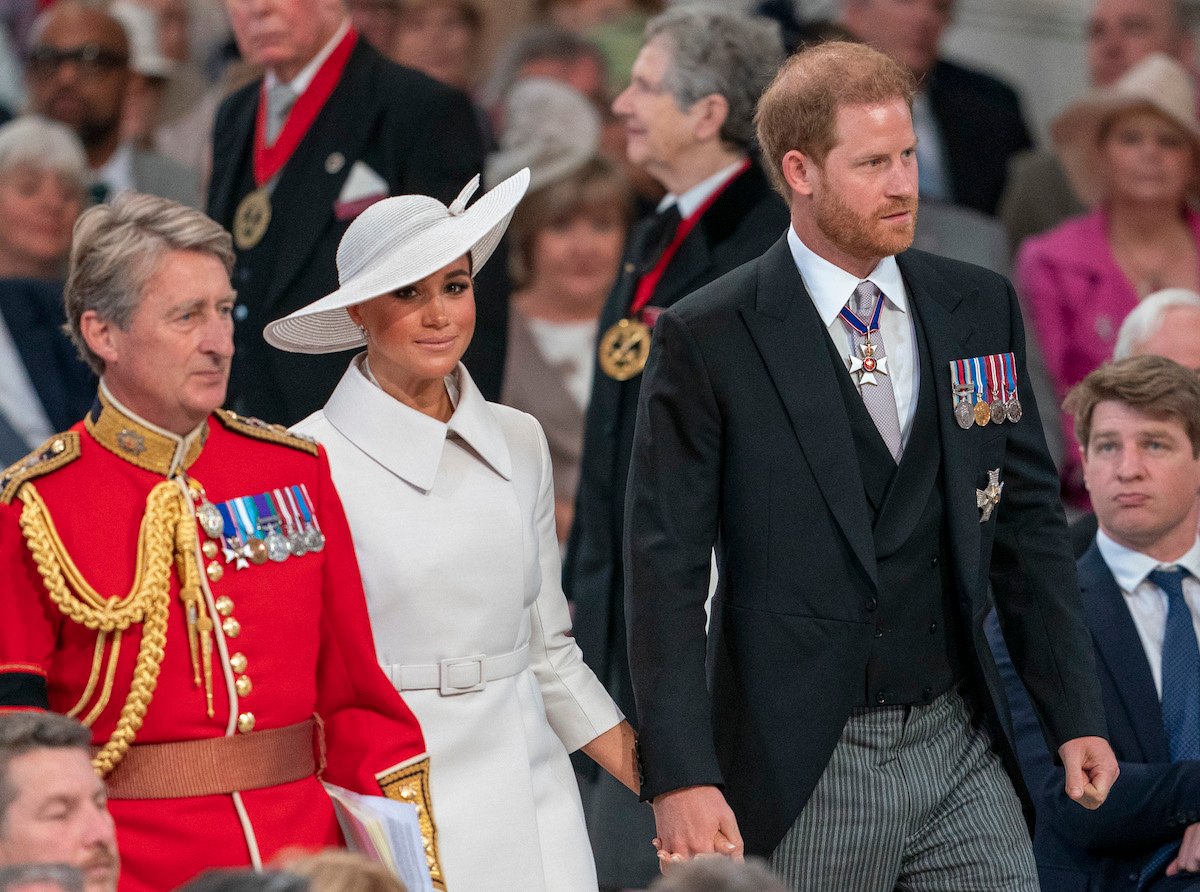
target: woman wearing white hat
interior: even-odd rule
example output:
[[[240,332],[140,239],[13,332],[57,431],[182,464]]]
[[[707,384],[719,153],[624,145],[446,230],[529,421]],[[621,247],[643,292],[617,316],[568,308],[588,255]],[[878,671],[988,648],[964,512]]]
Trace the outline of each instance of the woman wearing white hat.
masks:
[[[523,169],[464,210],[473,182],[449,208],[424,195],[385,199],[364,211],[348,228],[336,256],[341,286],[336,292],[266,327],[266,340],[281,349],[315,354],[364,346],[324,408],[295,427],[325,445],[354,536],[380,662],[421,722],[430,752],[430,777],[443,880],[450,892],[566,892],[596,889],[594,866],[568,752],[581,748],[633,789],[637,784],[632,731],[569,637],[568,607],[562,594],[549,455],[544,435],[532,416],[484,400],[460,360],[471,338],[475,315],[472,278],[494,250],[529,181]]]
[[[1177,61],[1156,53],[1139,62],[1111,87],[1097,90],[1067,108],[1052,124],[1052,135],[1065,168],[1077,191],[1094,209],[1024,243],[1018,255],[1015,277],[1059,398],[1111,356],[1122,320],[1146,295],[1167,287],[1200,288],[1200,217],[1191,206],[1200,195],[1200,122],[1192,77]],[[1071,446],[1063,472],[1064,495],[1079,508],[1087,504],[1077,449]],[[1066,443],[1074,444],[1072,417],[1063,415]]]

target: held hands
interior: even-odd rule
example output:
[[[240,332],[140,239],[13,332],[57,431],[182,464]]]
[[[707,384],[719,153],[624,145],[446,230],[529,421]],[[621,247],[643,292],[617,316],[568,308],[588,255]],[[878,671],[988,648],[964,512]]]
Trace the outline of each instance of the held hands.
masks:
[[[1200,824],[1192,824],[1187,829],[1184,834],[1178,856],[1166,867],[1166,876],[1172,876],[1181,873],[1200,873]]]
[[[1119,774],[1119,768],[1114,754],[1108,742],[1103,738],[1093,736],[1070,739],[1060,746],[1059,751],[1065,770],[1065,791],[1070,798],[1085,808],[1093,810],[1102,805]]]
[[[653,841],[658,851],[660,869],[665,875],[671,864],[706,855],[730,857],[737,861],[743,860],[743,843],[733,813],[719,789],[713,786],[693,786],[676,790],[657,796],[652,802],[659,836]]]

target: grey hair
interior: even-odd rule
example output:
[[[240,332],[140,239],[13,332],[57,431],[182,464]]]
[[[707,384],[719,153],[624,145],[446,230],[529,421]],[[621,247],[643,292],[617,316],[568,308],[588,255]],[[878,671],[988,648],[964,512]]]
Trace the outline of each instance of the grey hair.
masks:
[[[724,141],[740,149],[750,149],[755,139],[754,114],[758,100],[775,75],[785,55],[778,25],[763,18],[747,16],[713,4],[696,4],[671,8],[648,22],[644,34],[646,42],[660,38],[668,43],[672,57],[662,86],[670,91],[681,109],[689,109],[702,98],[714,94],[724,97],[730,108],[720,134]]]
[[[1167,312],[1171,309],[1179,307],[1189,307],[1200,310],[1200,294],[1185,288],[1171,288],[1158,291],[1144,298],[1132,312],[1125,318],[1120,327],[1113,354],[1114,361],[1125,359],[1134,355],[1137,348],[1151,338],[1159,329]]]
[[[12,760],[33,751],[44,749],[79,749],[91,759],[91,731],[78,721],[56,713],[36,711],[0,714],[0,831],[3,827],[9,806],[16,797],[16,791],[8,779],[8,768]]]
[[[161,197],[124,191],[109,204],[96,205],[83,213],[75,225],[64,299],[67,321],[64,328],[86,363],[100,376],[104,370],[104,361],[90,349],[81,333],[81,317],[89,311],[123,329],[127,329],[147,284],[168,251],[193,251],[211,255],[220,260],[228,273],[232,273],[235,257],[229,233],[201,212]]]
[[[61,123],[36,115],[25,115],[0,126],[0,175],[21,167],[32,167],[38,170],[51,171],[68,179],[82,191],[87,178],[88,166],[83,146],[74,132]]]
[[[650,886],[651,892],[788,892],[788,888],[781,879],[769,870],[765,861],[751,857],[740,863],[722,858],[700,859],[672,866],[670,874],[660,878]]]
[[[84,892],[85,876],[81,870],[71,865],[58,863],[31,863],[0,867],[0,892],[19,892],[23,889],[32,886],[54,885],[60,892]]]
[[[520,69],[530,61],[548,59],[568,63],[583,59],[592,59],[597,63],[602,73],[607,76],[608,63],[601,47],[593,40],[553,25],[541,24],[527,28],[512,40],[497,61],[483,88],[479,92],[480,104],[487,109],[493,109],[501,103],[519,78]]]

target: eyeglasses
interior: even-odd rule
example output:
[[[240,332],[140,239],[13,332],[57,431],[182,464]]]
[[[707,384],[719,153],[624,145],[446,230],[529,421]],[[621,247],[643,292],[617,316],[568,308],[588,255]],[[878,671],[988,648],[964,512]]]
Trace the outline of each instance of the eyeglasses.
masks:
[[[108,49],[92,42],[82,46],[68,49],[61,49],[45,46],[37,46],[30,51],[27,62],[28,71],[33,77],[44,78],[52,76],[64,65],[69,63],[75,65],[82,76],[96,77],[128,66],[128,56],[115,50]]]

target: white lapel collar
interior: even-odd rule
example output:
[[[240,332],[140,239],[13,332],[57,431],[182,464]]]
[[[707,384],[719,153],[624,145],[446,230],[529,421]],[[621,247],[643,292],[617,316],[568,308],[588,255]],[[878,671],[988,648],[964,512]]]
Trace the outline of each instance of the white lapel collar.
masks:
[[[326,419],[358,448],[388,470],[424,492],[432,490],[443,454],[447,434],[452,432],[461,438],[494,470],[506,479],[511,479],[511,459],[503,433],[491,410],[463,366],[458,365],[459,396],[454,414],[448,425],[399,402],[367,379],[361,370],[361,353],[351,363],[325,407]]]

